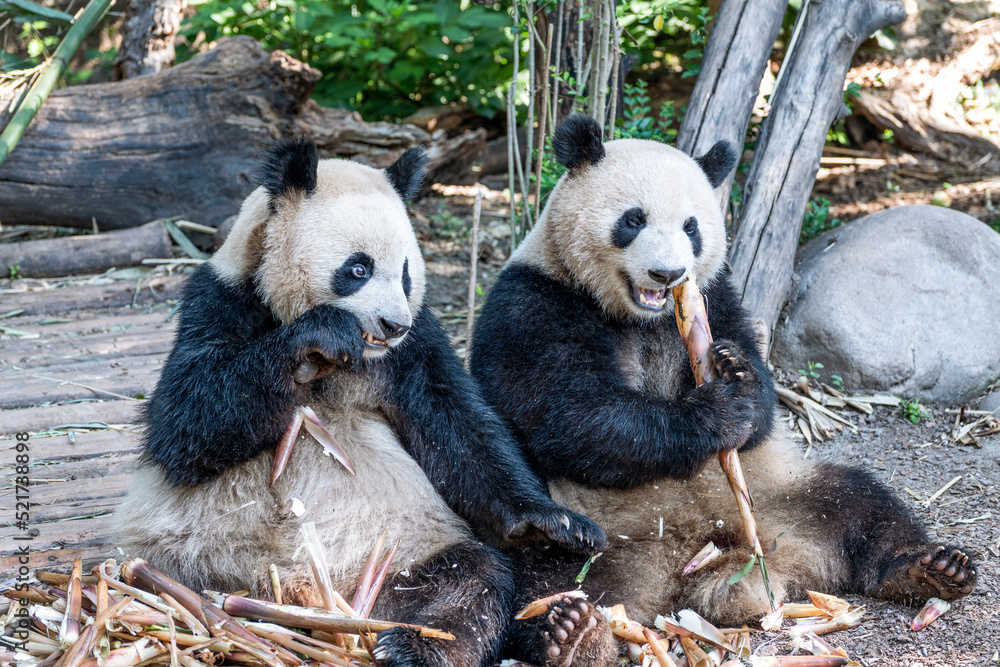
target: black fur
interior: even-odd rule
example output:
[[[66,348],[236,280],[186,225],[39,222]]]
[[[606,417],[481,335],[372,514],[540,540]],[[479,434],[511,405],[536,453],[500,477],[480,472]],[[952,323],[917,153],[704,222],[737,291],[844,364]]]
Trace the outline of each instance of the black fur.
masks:
[[[694,257],[699,258],[702,252],[702,240],[699,229],[697,219],[693,216],[686,220],[683,227],[691,242]]]
[[[177,340],[144,415],[144,458],[161,466],[172,483],[197,484],[276,446],[309,388],[318,381],[300,387],[292,380],[293,371],[307,358],[339,372],[372,372],[372,381],[386,378],[384,411],[401,441],[448,504],[477,529],[496,541],[528,546],[551,540],[569,548],[587,552],[602,548],[605,537],[598,525],[557,505],[523,459],[519,446],[489,407],[450,346],[443,330],[425,305],[402,344],[390,352],[387,361],[363,361],[362,331],[356,316],[329,305],[316,306],[286,326],[281,326],[258,298],[251,282],[233,289],[220,281],[209,264],[191,276],[185,288]]]
[[[142,411],[144,458],[162,467],[170,483],[191,485],[200,483],[277,445],[303,395],[303,389],[292,381],[293,371],[312,354],[352,368],[362,359],[363,349],[360,324],[355,316],[326,304],[309,311],[287,326],[281,327],[257,295],[252,282],[233,287],[222,283],[210,265],[204,265],[188,279],[184,289],[176,343],[164,366],[155,392]]]
[[[612,235],[612,241],[615,246],[623,249],[632,243],[639,234],[647,225],[647,218],[645,212],[639,207],[634,207],[624,212],[616,222]]]
[[[756,446],[771,433],[776,398],[771,377],[757,350],[755,334],[728,281],[721,279],[707,289],[709,322],[719,347],[727,347],[740,357],[747,372],[745,380],[719,380],[696,388],[689,368],[679,395],[670,401],[629,387],[615,361],[627,330],[635,325],[609,320],[593,296],[553,280],[533,268],[512,264],[503,271],[485,304],[473,336],[472,371],[492,405],[512,425],[530,460],[546,478],[566,478],[585,485],[627,488],[665,477],[687,478],[696,473],[708,458],[727,448]],[[672,316],[643,326],[672,328],[680,342]]]
[[[713,189],[721,185],[736,164],[737,158],[736,152],[728,141],[722,140],[715,144],[703,155],[695,159],[707,177]]]
[[[587,518],[564,509],[552,501],[545,487],[527,465],[517,443],[483,399],[476,385],[451,348],[445,333],[428,307],[424,305],[406,339],[389,357],[391,395],[389,418],[403,443],[449,506],[487,536],[526,546],[552,539],[575,550],[591,552],[602,548],[605,538],[603,531]],[[570,521],[570,529],[559,523],[564,514]]]
[[[427,157],[423,146],[406,150],[390,167],[386,168],[385,173],[393,187],[403,201],[413,200],[420,193],[426,173]]]
[[[379,666],[448,667],[454,665],[493,664],[497,661],[501,637],[510,617],[515,613],[513,575],[509,560],[494,549],[474,542],[450,548],[417,567],[408,567],[408,574],[398,574],[385,584],[372,613],[374,618],[445,628],[455,636],[455,641],[421,638],[417,632],[406,628],[397,628],[379,633],[375,653]]]
[[[334,293],[341,297],[346,297],[360,290],[372,276],[374,269],[374,260],[365,252],[355,252],[334,271],[332,285]],[[360,277],[355,275],[354,270],[357,265],[364,267],[365,275]]]
[[[408,258],[405,258],[403,267],[402,276],[402,285],[405,296],[409,298],[411,290],[411,277],[408,270]]]
[[[272,208],[274,208],[274,200],[298,190],[308,196],[315,190],[316,185],[318,158],[315,144],[310,140],[303,138],[296,138],[279,142],[271,147],[265,154],[258,170],[258,181],[272,196]]]
[[[565,119],[555,130],[553,141],[553,147],[556,160],[571,172],[587,165],[597,164],[605,155],[601,126],[592,118],[584,114],[573,114]]]

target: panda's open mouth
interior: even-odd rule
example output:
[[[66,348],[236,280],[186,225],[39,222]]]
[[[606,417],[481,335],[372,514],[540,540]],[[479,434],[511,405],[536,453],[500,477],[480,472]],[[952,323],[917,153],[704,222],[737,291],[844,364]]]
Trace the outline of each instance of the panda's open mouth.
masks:
[[[375,348],[380,349],[388,347],[388,343],[385,340],[376,338],[371,334],[366,331],[363,334],[363,338],[365,342],[366,346]]]
[[[654,289],[641,288],[634,284],[632,286],[634,300],[640,307],[656,311],[662,311],[667,301],[666,292],[666,287]]]

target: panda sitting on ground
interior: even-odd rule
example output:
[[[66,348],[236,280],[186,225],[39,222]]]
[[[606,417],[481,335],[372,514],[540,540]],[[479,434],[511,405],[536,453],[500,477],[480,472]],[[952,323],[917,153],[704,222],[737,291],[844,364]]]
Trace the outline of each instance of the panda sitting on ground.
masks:
[[[404,627],[380,633],[375,653],[379,665],[480,665],[496,657],[502,632],[513,612],[513,573],[502,553],[476,539],[466,520],[484,536],[518,545],[549,541],[580,552],[601,547],[605,537],[596,524],[555,504],[526,464],[514,439],[484,402],[424,300],[425,267],[403,203],[420,188],[425,158],[421,149],[410,150],[384,172],[346,160],[317,160],[315,145],[303,140],[278,144],[264,161],[261,186],[248,197],[224,246],[186,283],[176,342],[146,410],[142,464],[116,518],[121,547],[195,589],[250,590],[254,596],[268,595],[268,565],[277,564],[287,601],[321,606],[305,556],[295,557],[301,523],[313,520],[324,545],[335,589],[349,595],[357,583],[367,555],[382,533],[399,548],[372,617],[438,627],[457,636],[455,641],[427,639]],[[354,476],[313,441],[297,445],[283,474],[268,488],[274,450],[300,404],[313,408],[353,462]],[[304,362],[314,363],[315,378],[293,377]]]
[[[472,341],[471,369],[486,397],[513,428],[534,467],[548,480],[553,499],[596,520],[608,534],[608,548],[592,565],[581,588],[604,606],[623,602],[631,618],[650,625],[656,615],[690,607],[711,620],[728,625],[759,617],[770,609],[758,568],[732,586],[725,582],[751,559],[735,502],[718,462],[719,451],[738,447],[755,506],[761,543],[778,547],[766,560],[776,600],[800,597],[806,589],[858,593],[901,602],[918,602],[934,596],[952,600],[973,591],[976,571],[961,550],[930,541],[923,527],[901,502],[864,470],[806,460],[775,420],[775,390],[749,320],[726,274],[726,232],[714,190],[735,165],[734,151],[723,141],[697,160],[658,142],[630,139],[603,142],[601,128],[587,116],[571,116],[556,130],[555,156],[568,170],[551,193],[539,221],[517,249],[486,299]],[[613,665],[616,647],[606,624],[589,603],[576,598],[554,604],[548,613],[513,625],[511,645],[514,656],[539,664]],[[670,288],[693,277],[705,295],[714,342],[710,357],[719,380],[697,387],[675,322]],[[525,562],[519,594],[525,601],[575,588],[582,556]],[[681,577],[683,565],[712,540],[725,554],[693,574]]]

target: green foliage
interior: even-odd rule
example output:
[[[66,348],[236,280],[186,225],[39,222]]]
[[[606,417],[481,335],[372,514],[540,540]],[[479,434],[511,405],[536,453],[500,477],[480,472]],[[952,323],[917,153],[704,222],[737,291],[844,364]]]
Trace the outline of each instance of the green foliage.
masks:
[[[752,554],[750,559],[746,565],[741,568],[738,572],[728,578],[726,582],[726,586],[731,586],[737,583],[748,574],[752,569],[757,560],[756,554]]]
[[[419,108],[454,102],[464,103],[481,115],[491,117],[503,106],[502,91],[514,73],[507,59],[511,47],[510,16],[499,4],[490,7],[452,0],[206,0],[182,26],[181,33],[191,44],[203,32],[205,42],[240,33],[257,39],[267,50],[281,49],[324,72],[312,96],[321,104],[356,108],[369,118],[408,115]],[[190,48],[178,50],[180,59],[192,56],[194,52]]]
[[[432,215],[430,218],[435,227],[434,232],[439,236],[446,239],[454,241],[462,241],[471,231],[469,226],[464,219],[451,213],[448,209],[445,200],[439,203],[438,213]]]
[[[617,5],[618,22],[628,33],[622,44],[623,50],[638,55],[641,63],[656,62],[671,54],[682,67],[682,77],[694,77],[698,75],[707,37],[707,25],[711,18],[707,4],[702,0],[625,0]]]
[[[21,278],[21,272],[20,265],[18,264],[9,267],[9,280],[16,280]]]
[[[822,363],[809,361],[811,362],[807,362],[807,369],[797,369],[799,374],[808,378],[819,380],[820,375],[817,369],[821,369],[824,367]]]
[[[902,412],[903,417],[907,419],[915,425],[919,424],[922,419],[929,418],[930,415],[925,412],[920,404],[918,399],[906,400],[908,399],[900,399],[899,406]]]
[[[485,303],[486,297],[486,293],[482,285],[476,285],[475,291],[476,295],[480,297],[481,303]]]
[[[631,138],[650,139],[672,144],[676,137],[680,119],[673,100],[667,100],[662,103],[659,113],[654,117],[651,113],[650,98],[647,91],[649,85],[641,79],[634,84],[624,84],[623,89],[624,108],[618,127],[615,131],[615,138]]]
[[[799,239],[799,243],[803,244],[816,237],[825,231],[839,226],[841,222],[839,218],[829,219],[829,210],[830,202],[822,198],[816,198],[811,200],[807,205],[802,228]]]
[[[845,388],[844,382],[841,376],[833,373],[830,377],[832,386],[839,391],[843,392]]]
[[[996,217],[986,224],[994,230],[1000,233],[1000,217]]]

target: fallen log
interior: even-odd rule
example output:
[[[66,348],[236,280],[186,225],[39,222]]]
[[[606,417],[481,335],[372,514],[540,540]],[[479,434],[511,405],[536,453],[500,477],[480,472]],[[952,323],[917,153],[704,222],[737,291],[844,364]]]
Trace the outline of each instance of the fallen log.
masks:
[[[98,273],[113,267],[122,267],[140,264],[144,258],[161,258],[170,257],[171,248],[170,237],[163,223],[158,220],[135,228],[90,235],[60,237],[42,240],[0,244],[0,273],[5,277],[41,278]]]
[[[960,106],[956,104],[964,88],[988,77],[1000,67],[1000,18],[990,18],[977,22],[953,38],[949,58],[919,57],[908,58],[898,66],[898,72],[884,88],[861,92],[854,103],[859,113],[881,131],[892,130],[895,143],[903,148],[948,160],[961,160],[965,163],[990,160],[994,163],[1000,162],[1000,140],[981,133],[966,120]]]
[[[465,170],[485,144],[480,132],[449,139],[442,133],[434,138],[417,126],[366,121],[350,110],[322,108],[307,99],[321,73],[279,51],[269,55],[252,38],[240,36],[221,41],[216,48],[175,67],[157,73],[117,82],[69,87],[53,92],[8,160],[0,168],[0,220],[4,224],[53,225],[90,229],[94,221],[104,230],[133,227],[150,220],[177,216],[214,227],[236,212],[254,186],[253,174],[263,147],[279,139],[302,135],[315,139],[321,156],[353,158],[380,167],[389,166],[405,149],[427,143],[431,154],[429,178],[452,177]],[[0,112],[0,127],[9,118]]]

